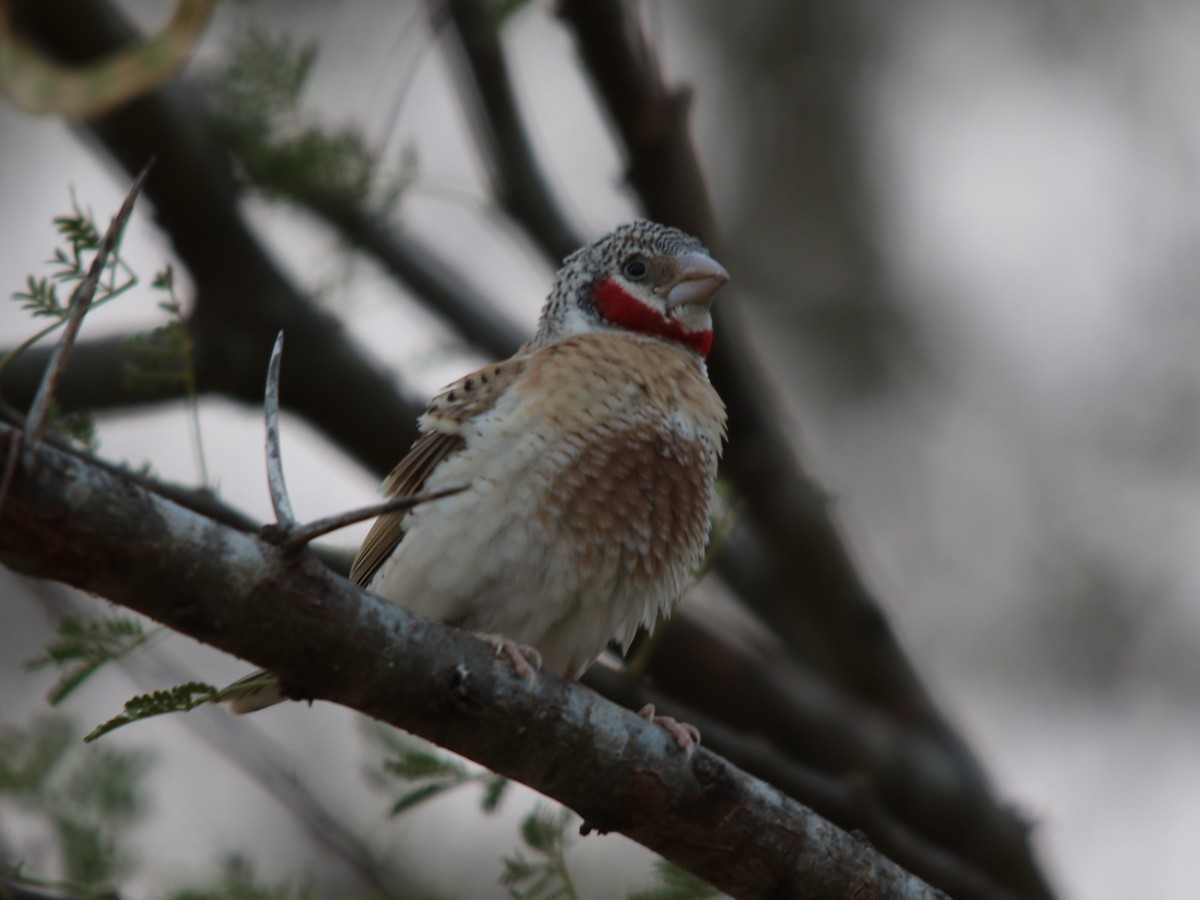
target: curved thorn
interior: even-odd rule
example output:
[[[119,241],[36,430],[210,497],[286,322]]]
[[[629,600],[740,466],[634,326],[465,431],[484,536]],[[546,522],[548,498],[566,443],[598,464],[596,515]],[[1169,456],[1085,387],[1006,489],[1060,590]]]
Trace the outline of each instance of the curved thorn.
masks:
[[[296,522],[283,474],[278,425],[280,368],[284,334],[281,329],[276,339],[269,362],[264,399],[264,409],[266,432],[266,458],[268,486],[277,526],[285,531],[294,528]]]

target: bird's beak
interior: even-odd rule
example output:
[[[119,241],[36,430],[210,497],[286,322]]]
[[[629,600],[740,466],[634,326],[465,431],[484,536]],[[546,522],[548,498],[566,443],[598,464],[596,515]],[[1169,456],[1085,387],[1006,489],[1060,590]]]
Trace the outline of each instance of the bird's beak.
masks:
[[[676,281],[666,294],[666,305],[668,309],[691,305],[700,305],[707,309],[714,295],[729,279],[728,271],[705,253],[691,252],[679,257],[675,267]]]

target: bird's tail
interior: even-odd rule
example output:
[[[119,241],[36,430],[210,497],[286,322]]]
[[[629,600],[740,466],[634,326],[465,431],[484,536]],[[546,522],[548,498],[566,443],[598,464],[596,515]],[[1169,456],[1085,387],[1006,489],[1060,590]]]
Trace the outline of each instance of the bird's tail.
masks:
[[[260,710],[274,705],[286,699],[275,676],[264,670],[259,670],[227,686],[222,693],[226,695],[224,699],[230,703],[231,710],[238,715]]]

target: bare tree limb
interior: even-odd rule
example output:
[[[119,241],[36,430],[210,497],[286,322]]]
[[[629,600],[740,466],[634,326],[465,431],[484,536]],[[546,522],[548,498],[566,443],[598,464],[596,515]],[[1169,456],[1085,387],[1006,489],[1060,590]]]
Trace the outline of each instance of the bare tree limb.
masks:
[[[862,831],[875,846],[909,871],[958,900],[1016,900],[1012,894],[940,846],[922,839],[880,803],[867,779],[839,779],[803,765],[778,750],[767,735],[749,734],[723,719],[709,717],[694,707],[680,705],[676,697],[649,686],[644,680],[605,666],[593,666],[581,681],[627,709],[637,709],[648,702],[699,728],[706,746],[738,766],[778,788],[847,831]]]
[[[468,117],[475,129],[485,166],[489,167],[494,193],[513,219],[522,225],[556,264],[584,242],[562,211],[540,168],[518,111],[500,38],[500,24],[495,5],[473,0],[449,0],[444,4],[462,50],[463,64],[455,67],[464,79],[459,91],[473,115]],[[433,1],[435,11],[442,8],[442,2]]]
[[[925,880],[956,897],[989,896],[982,876],[916,835],[880,805],[884,802],[906,822],[916,822],[943,847],[956,847],[943,822],[971,822],[975,845],[994,859],[1006,859],[1011,844],[1023,849],[1024,828],[973,781],[961,777],[939,744],[921,738],[883,715],[836,693],[836,689],[770,653],[735,647],[683,607],[662,632],[647,674],[657,686],[651,689],[639,678],[594,666],[583,681],[604,696],[634,711],[649,701],[700,727],[707,746],[848,830],[861,829],[880,849]],[[51,445],[225,525],[248,534],[261,533],[260,525],[205,490],[190,490],[159,482],[88,456],[50,436]],[[351,556],[318,546],[311,548],[335,573],[348,575]],[[851,792],[845,778],[860,786]],[[848,773],[834,778],[821,772]],[[195,680],[182,674],[176,681]]]
[[[390,224],[380,216],[361,207],[340,203],[315,201],[311,198],[296,198],[337,230],[342,237],[373,258],[400,283],[408,288],[417,300],[446,320],[462,338],[488,355],[501,359],[510,356],[527,338],[506,316],[498,311],[491,300],[482,296],[462,277],[437,256],[437,252],[418,237]]]
[[[1031,897],[1025,884],[1031,863],[1028,823],[1008,807],[998,802],[985,777],[962,765],[954,750],[925,732],[874,709],[803,668],[780,650],[747,651],[695,616],[677,615],[660,636],[645,673],[658,690],[739,734],[756,734],[795,763],[831,773],[862,788],[861,806],[849,802],[828,809],[805,794],[793,794],[844,827],[861,827],[876,844],[890,853],[888,816],[896,816],[916,840],[931,843],[1016,893]],[[940,880],[941,866],[911,869],[956,897],[964,892],[960,884]],[[731,751],[726,756],[789,793],[790,786]],[[857,818],[845,820],[838,811],[852,810]],[[883,816],[864,815],[877,806]],[[892,856],[908,866],[909,857]]]
[[[577,686],[543,673],[530,686],[481,642],[358,589],[308,556],[297,559],[268,544],[198,516],[74,456],[44,445],[33,470],[18,471],[0,527],[0,562],[28,575],[53,578],[109,598],[193,637],[278,673],[292,695],[335,701],[416,733],[574,807],[594,830],[622,832],[736,897],[931,898],[944,896],[819,816],[702,748],[683,756],[665,731]],[[0,440],[13,429],[0,424]]]

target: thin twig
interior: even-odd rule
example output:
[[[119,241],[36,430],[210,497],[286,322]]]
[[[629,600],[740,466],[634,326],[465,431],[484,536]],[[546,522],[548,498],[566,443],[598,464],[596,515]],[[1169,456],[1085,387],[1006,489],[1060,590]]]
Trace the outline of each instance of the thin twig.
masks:
[[[296,548],[302,546],[323,535],[359,522],[386,514],[406,511],[420,504],[460,493],[467,488],[466,484],[428,493],[394,498],[385,502],[322,518],[303,526],[297,526],[287,532],[281,545],[288,548]],[[264,531],[268,538],[272,529],[269,525]]]
[[[296,520],[284,477],[279,432],[279,386],[284,333],[279,331],[269,360],[264,399],[264,410],[266,430],[266,456],[268,485],[276,521],[262,530],[263,536],[290,549],[302,547],[318,537],[355,523],[387,513],[405,511],[425,502],[456,494],[466,489],[465,485],[420,495],[395,498],[385,502],[319,519],[303,526]]]
[[[16,469],[17,463],[20,457],[21,441],[22,432],[14,429],[4,441],[0,441],[0,446],[7,445],[3,474],[0,478],[0,513],[3,509],[4,502],[10,488]]]
[[[41,437],[58,384],[65,369],[79,329],[88,310],[109,257],[119,242],[138,196],[154,163],[152,157],[136,177],[119,210],[104,235],[86,276],[79,284],[71,297],[67,322],[29,411],[23,438],[23,465],[30,466]]]
[[[298,526],[296,521],[283,474],[278,424],[280,372],[284,333],[279,331],[269,361],[264,400],[264,408],[266,428],[266,456],[268,485],[277,527],[283,532],[290,533]]]

